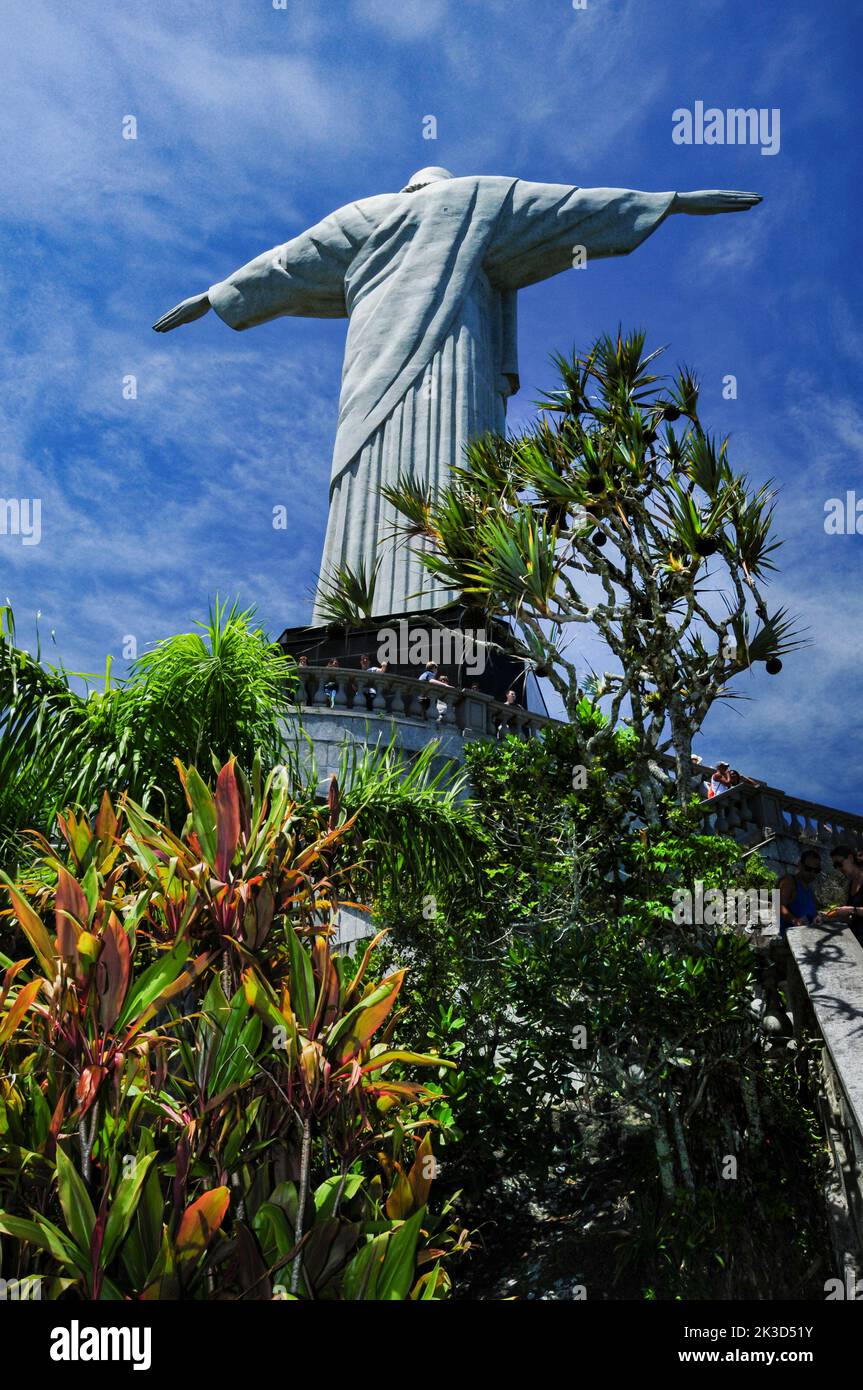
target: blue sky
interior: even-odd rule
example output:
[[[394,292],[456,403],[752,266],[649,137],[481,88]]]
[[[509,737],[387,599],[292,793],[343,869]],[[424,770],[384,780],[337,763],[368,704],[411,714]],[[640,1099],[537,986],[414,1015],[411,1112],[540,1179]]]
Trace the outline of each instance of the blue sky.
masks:
[[[320,555],[345,323],[287,319],[235,336],[215,316],[163,338],[149,328],[161,312],[351,199],[398,188],[423,164],[557,182],[652,189],[741,188],[763,192],[765,204],[741,218],[671,220],[631,258],[608,261],[529,289],[520,296],[521,393],[510,409],[513,427],[530,418],[533,400],[553,379],[547,358],[621,324],[641,327],[701,375],[703,417],[754,479],[779,482],[778,531],[786,540],[770,599],[798,612],[815,645],[787,660],[782,677],[746,676],[737,687],[752,699],[713,711],[698,747],[798,795],[863,812],[860,747],[863,536],[824,534],[824,502],[863,486],[861,463],[859,193],[855,179],[860,27],[847,0],[697,0],[591,0],[579,11],[567,0],[286,0],[222,0],[217,4],[7,1],[0,197],[3,259],[0,496],[42,499],[42,543],[0,534],[0,595],[13,601],[22,638],[31,641],[35,611],[68,667],[100,671],[109,652],[122,672],[123,639],[134,636],[139,650],[203,614],[216,591],[255,604],[271,632],[306,620]],[[781,149],[770,157],[754,146],[677,146],[671,139],[673,110],[695,104],[780,109]],[[288,506],[288,531],[273,530],[273,507]],[[722,378],[737,376],[738,400],[722,400]],[[436,116],[438,139],[422,139],[425,116]],[[137,140],[121,138],[126,115],[137,118]],[[137,400],[123,399],[125,376],[136,376]]]

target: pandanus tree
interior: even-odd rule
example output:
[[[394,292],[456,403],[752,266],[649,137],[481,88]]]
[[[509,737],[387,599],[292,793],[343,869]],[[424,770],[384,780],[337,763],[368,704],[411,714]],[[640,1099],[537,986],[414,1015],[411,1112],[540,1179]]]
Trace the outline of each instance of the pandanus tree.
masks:
[[[384,495],[398,513],[397,528],[406,542],[422,542],[421,563],[481,613],[510,622],[516,652],[554,687],[569,713],[601,701],[608,717],[585,742],[582,755],[589,766],[622,722],[637,735],[637,779],[648,820],[655,819],[665,755],[675,759],[677,793],[682,804],[690,796],[691,742],[715,701],[735,696],[728,682],[760,661],[774,674],[781,670],[781,657],[800,643],[785,609],[769,610],[763,589],[778,543],[773,534],[774,493],[769,484],[755,485],[731,464],[727,440],[718,441],[700,421],[698,383],[686,367],[667,379],[651,370],[661,352],[646,352],[643,333],[600,337],[586,354],[555,358],[561,385],[542,399],[539,421],[519,437],[486,436],[472,443],[450,486],[436,493],[407,472]],[[571,648],[579,629],[587,629],[604,643],[611,669],[599,674],[578,666]],[[342,610],[356,590],[342,589]]]

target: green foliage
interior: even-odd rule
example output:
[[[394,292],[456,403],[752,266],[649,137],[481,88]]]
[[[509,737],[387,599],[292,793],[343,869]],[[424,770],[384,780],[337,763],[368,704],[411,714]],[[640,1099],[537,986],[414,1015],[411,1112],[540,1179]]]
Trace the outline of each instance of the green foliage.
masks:
[[[325,805],[294,802],[284,767],[246,779],[231,757],[211,788],[192,767],[179,766],[188,815],[179,833],[125,795],[115,807],[105,794],[96,820],[69,811],[60,821],[65,854],[38,836],[41,858],[27,882],[6,881],[7,912],[17,926],[21,958],[7,963],[0,985],[0,1174],[4,1277],[44,1277],[52,1297],[93,1300],[238,1298],[439,1299],[450,1289],[449,1262],[469,1242],[453,1220],[452,1197],[431,1205],[436,1166],[432,1135],[446,1128],[442,1087],[454,1063],[436,1052],[410,1050],[396,1033],[405,970],[371,977],[372,948],[359,963],[332,951],[330,922],[339,886],[357,869],[356,818],[342,809],[335,783]],[[417,1067],[432,1074],[429,1086],[411,1079]]]
[[[464,465],[437,494],[408,472],[382,493],[399,517],[398,529],[406,543],[422,541],[416,552],[426,570],[491,619],[508,622],[516,650],[551,682],[572,719],[583,701],[602,706],[609,718],[595,726],[587,752],[598,753],[624,722],[635,733],[634,755],[644,812],[650,823],[660,823],[657,759],[668,752],[676,758],[679,804],[686,805],[691,742],[715,700],[736,697],[730,682],[755,662],[770,662],[802,645],[793,621],[782,608],[771,613],[759,586],[774,567],[774,493],[769,483],[757,488],[729,462],[728,441],[717,441],[700,422],[698,381],[687,367],[662,377],[652,369],[662,352],[646,352],[644,333],[603,335],[584,353],[555,359],[561,384],[542,401],[539,419],[518,438],[488,436],[468,444]],[[569,653],[582,625],[601,641],[610,668],[597,680],[576,668]]]
[[[253,611],[217,602],[198,632],[182,633],[164,640],[134,661],[128,681],[113,684],[108,662],[103,689],[89,689],[90,679],[43,662],[15,645],[15,624],[9,608],[0,609],[0,861],[10,870],[25,852],[19,832],[30,827],[49,834],[59,811],[73,803],[94,811],[106,788],[158,807],[170,817],[182,811],[182,795],[174,774],[174,757],[206,767],[215,759],[219,764],[233,753],[248,767],[257,751],[269,767],[278,761],[282,746],[282,720],[290,708],[294,665],[254,622]],[[77,681],[85,682],[84,695],[74,688]]]
[[[606,756],[585,767],[583,752],[602,715],[586,701],[571,725],[549,729],[539,740],[472,744],[467,753],[476,816],[486,843],[479,887],[441,899],[428,917],[394,884],[383,915],[396,929],[386,952],[411,964],[409,1036],[416,1047],[438,1046],[458,1063],[448,1096],[460,1140],[444,1170],[487,1220],[490,1207],[542,1191],[552,1171],[578,1173],[585,1160],[586,1129],[600,1121],[612,1147],[620,1148],[625,1132],[640,1135],[639,1203],[621,1235],[620,1273],[640,1279],[660,1297],[710,1288],[746,1293],[776,1264],[765,1243],[772,1222],[783,1220],[798,1287],[813,1251],[795,1231],[794,1214],[805,1210],[810,1231],[818,1228],[818,1143],[806,1127],[806,1096],[794,1107],[776,1102],[788,1069],[767,1061],[751,1004],[757,964],[746,930],[735,922],[677,923],[676,890],[773,888],[776,880],[756,855],[745,856],[736,842],[703,833],[696,810],[661,802],[659,823],[645,824],[630,730],[611,730]],[[753,1211],[757,1225],[729,1264],[735,1233]],[[776,1163],[785,1146],[801,1155],[794,1169]],[[722,1176],[728,1155],[740,1166],[735,1184]]]

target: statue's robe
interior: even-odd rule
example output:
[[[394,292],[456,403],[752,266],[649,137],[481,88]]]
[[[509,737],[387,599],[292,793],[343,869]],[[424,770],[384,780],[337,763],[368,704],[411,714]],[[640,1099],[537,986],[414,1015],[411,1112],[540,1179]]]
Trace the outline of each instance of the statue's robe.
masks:
[[[330,509],[318,592],[344,563],[369,574],[380,563],[373,611],[381,615],[433,608],[454,597],[426,574],[414,550],[391,539],[396,516],[378,492],[408,470],[435,487],[444,487],[469,438],[489,430],[504,432],[507,395],[517,388],[516,291],[571,268],[576,254],[592,259],[630,253],[652,232],[668,213],[675,194],[537,184],[509,178],[482,176],[437,181],[414,192],[375,196],[344,206],[308,231],[253,260],[208,291],[214,310],[230,327],[242,330],[283,315],[349,318],[330,490]]]

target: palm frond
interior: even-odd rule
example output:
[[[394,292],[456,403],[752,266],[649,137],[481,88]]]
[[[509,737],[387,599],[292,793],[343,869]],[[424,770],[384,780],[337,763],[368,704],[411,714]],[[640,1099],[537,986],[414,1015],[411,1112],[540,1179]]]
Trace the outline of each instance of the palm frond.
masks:
[[[317,601],[318,611],[325,622],[348,628],[359,625],[373,614],[380,562],[376,562],[371,572],[367,574],[365,562],[361,560],[355,570],[348,564],[338,567],[332,575],[326,576],[319,590]]]
[[[341,756],[338,777],[344,813],[356,816],[374,894],[382,892],[388,883],[399,882],[401,891],[416,891],[419,902],[424,894],[463,888],[475,874],[483,838],[467,795],[467,776],[457,763],[442,758],[438,740],[429,741],[418,754],[409,757],[392,739],[387,746],[346,745]]]

